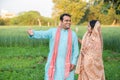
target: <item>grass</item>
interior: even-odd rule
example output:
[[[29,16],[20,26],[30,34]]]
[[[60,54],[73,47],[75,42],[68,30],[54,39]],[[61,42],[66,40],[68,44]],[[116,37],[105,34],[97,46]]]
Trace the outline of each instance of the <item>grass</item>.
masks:
[[[106,80],[119,80],[120,74],[120,54],[115,52],[113,52],[109,50],[105,50],[103,56],[104,63],[105,71]]]
[[[18,80],[45,80],[43,79],[44,77],[44,69],[46,61],[46,59],[48,51],[48,47],[42,46],[44,47],[35,47],[37,48],[28,47],[24,48],[20,47],[12,47],[6,48],[8,47],[4,48],[6,47],[0,47],[0,53],[4,53],[2,54],[0,54],[0,80],[15,80],[13,79]],[[106,80],[118,80],[120,76],[120,54],[115,52],[113,52],[109,50],[105,50],[103,53],[103,58],[104,62],[105,72]]]
[[[43,80],[44,76],[44,68],[46,60],[47,59],[44,59],[46,53],[46,57],[47,56],[47,52],[45,51],[48,51],[44,49],[48,47],[33,48],[31,47],[27,48],[29,47],[25,48],[19,47],[8,47],[10,48],[4,47],[0,47],[0,53],[3,53],[1,54],[0,55],[0,80],[40,80],[38,79]]]
[[[20,26],[22,27],[16,26],[0,26],[0,80],[44,80],[44,69],[47,57],[49,50],[49,44],[48,40],[37,40],[29,39],[27,34],[26,31],[29,27],[30,26]],[[119,38],[120,32],[120,27],[102,27],[102,31],[104,44],[103,59],[104,63],[106,80],[119,80],[120,76],[120,45],[119,47],[120,41],[120,36]],[[79,31],[77,33],[78,37],[81,39],[86,30],[86,27],[80,26],[78,27]],[[49,28],[50,27],[40,27],[36,26],[31,28],[37,30],[41,29],[45,30]],[[76,28],[72,27],[73,30],[76,30],[74,29]]]
[[[40,45],[46,45],[46,47],[49,43],[48,40],[31,40],[29,39],[26,31],[31,27],[27,26],[11,26],[13,27],[7,26],[0,26],[0,46],[7,47],[19,47],[17,46],[22,47],[27,46],[36,47],[36,46],[38,47]],[[119,47],[120,41],[120,36],[119,38],[120,32],[120,27],[102,27],[102,31],[104,46],[104,50],[111,50],[116,52],[120,52],[120,45]],[[77,26],[76,27],[78,27],[78,31],[77,34],[79,38],[83,38],[82,37],[85,32],[87,28],[83,26]],[[33,29],[38,30],[45,30],[51,28],[49,27],[41,27],[36,26],[32,27]],[[72,28],[75,32],[75,27],[74,25]]]

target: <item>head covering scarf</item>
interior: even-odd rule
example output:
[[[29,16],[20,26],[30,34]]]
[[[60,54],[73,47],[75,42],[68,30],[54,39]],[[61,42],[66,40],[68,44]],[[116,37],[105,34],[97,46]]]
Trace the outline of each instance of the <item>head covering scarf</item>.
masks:
[[[94,29],[93,27],[92,32],[91,34],[88,30],[84,35],[82,41],[82,43],[80,53],[77,64],[76,68],[75,73],[79,75],[78,78],[78,80],[105,80],[104,72],[104,68],[102,59],[103,43],[101,32],[100,23],[98,20],[95,24]],[[90,24],[89,27],[91,27]]]
[[[54,47],[52,57],[50,64],[50,66],[48,72],[49,80],[54,80],[55,68],[56,58],[58,53],[58,49],[60,37],[60,32],[61,28],[59,27],[58,26],[55,38]],[[68,29],[68,39],[67,48],[67,52],[65,64],[65,79],[69,76],[70,70],[70,58],[72,51],[72,33],[71,29]]]

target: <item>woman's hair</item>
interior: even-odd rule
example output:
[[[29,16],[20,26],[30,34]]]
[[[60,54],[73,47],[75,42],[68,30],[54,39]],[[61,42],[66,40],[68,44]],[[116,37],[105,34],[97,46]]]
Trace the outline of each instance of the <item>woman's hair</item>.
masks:
[[[91,29],[93,29],[95,25],[95,23],[99,20],[91,20],[89,23],[91,27]]]

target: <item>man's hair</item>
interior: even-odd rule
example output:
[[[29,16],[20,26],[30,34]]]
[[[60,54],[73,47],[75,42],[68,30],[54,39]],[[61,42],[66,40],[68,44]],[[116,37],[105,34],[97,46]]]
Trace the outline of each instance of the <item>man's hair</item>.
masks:
[[[63,17],[66,16],[72,17],[71,16],[71,15],[67,13],[64,13],[60,15],[60,20],[63,21]]]
[[[95,23],[99,20],[92,20],[88,23],[90,23],[91,29],[93,29],[95,25]]]

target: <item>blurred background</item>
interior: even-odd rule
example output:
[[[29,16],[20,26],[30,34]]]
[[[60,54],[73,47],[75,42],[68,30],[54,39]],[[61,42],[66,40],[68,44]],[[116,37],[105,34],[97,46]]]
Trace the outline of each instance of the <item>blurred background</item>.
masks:
[[[49,40],[37,39],[38,40],[30,39],[27,33],[27,30],[31,28],[35,30],[47,30],[51,28],[57,27],[59,23],[59,18],[60,14],[64,13],[68,13],[72,15],[72,24],[71,29],[75,31],[77,34],[78,38],[82,38],[84,33],[86,32],[87,28],[88,21],[95,19],[99,20],[101,22],[101,26],[103,38],[103,59],[105,71],[105,74],[106,80],[119,80],[120,76],[120,23],[120,0],[0,0],[0,80],[44,80],[44,74],[45,74],[44,70],[49,50]],[[77,80],[77,75],[75,75],[75,80]],[[81,47],[80,43],[79,45],[79,49]]]
[[[68,13],[72,15],[72,21],[73,25],[76,25],[85,24],[90,20],[95,19],[100,20],[100,22],[104,25],[120,25],[120,1],[118,0],[29,0],[31,1],[25,0],[21,0],[23,1],[17,0],[0,0],[0,25],[31,25],[48,26],[56,26],[59,22],[59,15],[63,13]]]

